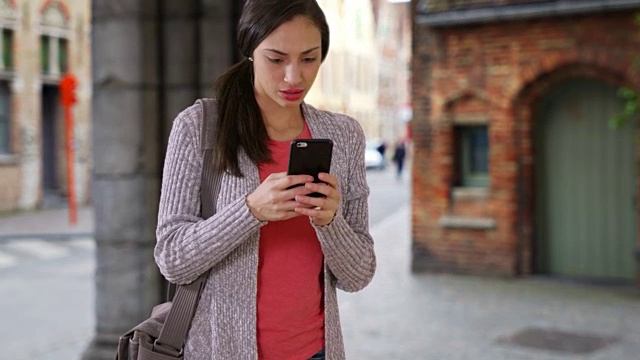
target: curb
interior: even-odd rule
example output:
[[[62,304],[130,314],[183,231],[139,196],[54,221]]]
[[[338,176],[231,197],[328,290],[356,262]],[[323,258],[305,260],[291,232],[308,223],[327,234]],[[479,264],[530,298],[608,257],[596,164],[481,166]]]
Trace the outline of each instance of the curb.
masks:
[[[66,241],[77,238],[93,238],[95,233],[36,233],[34,234],[16,234],[0,235],[0,243],[5,242],[16,240],[25,239],[36,239],[48,241],[53,241],[57,242],[62,241]]]

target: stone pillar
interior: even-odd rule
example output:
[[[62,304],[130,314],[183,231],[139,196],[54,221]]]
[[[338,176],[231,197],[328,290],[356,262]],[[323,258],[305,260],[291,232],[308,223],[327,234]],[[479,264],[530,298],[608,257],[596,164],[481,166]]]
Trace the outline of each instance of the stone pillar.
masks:
[[[92,25],[93,83],[93,143],[94,147],[93,200],[95,214],[96,266],[96,334],[83,359],[113,359],[119,335],[149,315],[150,309],[160,301],[159,276],[152,256],[160,179],[158,132],[160,127],[158,110],[157,33],[157,0],[124,0],[116,2],[108,0],[94,0]]]
[[[187,107],[193,104],[198,97],[198,82],[200,71],[199,45],[198,40],[200,36],[199,21],[202,15],[200,7],[200,1],[170,1],[165,0],[161,9],[163,18],[161,51],[163,55],[163,75],[160,79],[160,86],[164,89],[161,101],[161,119],[164,125],[164,133],[168,135],[173,121],[178,114]],[[164,147],[165,149],[168,136],[164,136]]]
[[[18,23],[23,28],[15,33],[15,42],[22,45],[16,47],[15,59],[21,59],[15,62],[15,70],[16,76],[13,82],[13,94],[16,98],[16,105],[14,109],[14,115],[17,119],[16,124],[19,129],[19,143],[21,183],[19,205],[19,209],[27,210],[36,208],[41,197],[42,183],[42,147],[41,92],[42,84],[40,76],[40,64],[39,35],[36,30],[39,17],[39,2],[25,1],[17,5],[21,7]]]
[[[97,264],[96,269],[96,335],[82,357],[86,360],[114,359],[118,336],[149,316],[152,306],[164,301],[163,280],[159,274],[153,256],[164,152],[172,121],[180,111],[194,102],[204,84],[211,86],[215,77],[231,63],[224,55],[230,53],[229,4],[238,0],[194,0],[184,1],[162,0],[93,0],[92,42],[93,60],[93,138],[94,152],[93,197]],[[218,56],[212,64],[203,65],[216,51]],[[217,29],[203,34],[203,29]]]
[[[202,0],[202,16],[200,24],[200,49],[199,51],[201,59],[200,74],[200,97],[213,97],[214,82],[229,66],[233,62],[239,61],[239,53],[235,41],[235,27],[239,19],[243,1],[241,0]]]

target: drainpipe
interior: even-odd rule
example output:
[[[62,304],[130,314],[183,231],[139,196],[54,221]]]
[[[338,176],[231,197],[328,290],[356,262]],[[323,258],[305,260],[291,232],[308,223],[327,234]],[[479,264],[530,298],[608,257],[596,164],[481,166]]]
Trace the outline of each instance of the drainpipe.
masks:
[[[637,246],[634,251],[634,256],[636,264],[636,268],[637,276],[636,278],[637,286],[640,287],[640,246]]]
[[[167,125],[165,121],[166,109],[166,86],[164,78],[166,65],[165,54],[164,34],[165,28],[164,24],[165,18],[165,0],[158,0],[156,10],[155,22],[156,38],[156,52],[157,66],[156,70],[157,82],[157,104],[156,102],[158,124],[157,129],[157,145],[160,149],[157,153],[160,178],[162,177],[165,156],[168,140],[168,136]],[[159,281],[161,281],[159,298],[164,300],[168,290],[168,285],[163,276],[159,276]]]
[[[204,46],[202,43],[202,27],[204,14],[203,13],[204,9],[203,0],[194,0],[193,15],[194,37],[194,42],[196,45],[194,48],[194,59],[197,64],[193,64],[194,72],[192,81],[193,81],[192,87],[196,98],[202,97],[201,90],[202,72],[201,70],[203,65],[202,56],[202,47]],[[212,95],[205,94],[206,98]]]
[[[161,151],[158,152],[160,163],[160,174],[162,172],[164,161],[164,156],[166,149],[167,136],[166,125],[164,117],[166,114],[166,85],[164,77],[166,65],[165,52],[165,46],[164,42],[165,38],[164,34],[165,28],[164,24],[165,20],[165,0],[158,0],[156,11],[156,39],[157,65],[156,72],[158,84],[157,87],[157,108],[158,120],[160,124],[158,132],[158,143],[162,146]]]

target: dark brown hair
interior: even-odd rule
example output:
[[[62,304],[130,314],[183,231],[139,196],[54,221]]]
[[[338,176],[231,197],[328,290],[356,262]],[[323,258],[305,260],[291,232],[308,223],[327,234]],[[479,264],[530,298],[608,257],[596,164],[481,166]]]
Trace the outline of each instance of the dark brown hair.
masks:
[[[254,77],[252,64],[248,59],[263,40],[283,23],[293,20],[297,16],[305,16],[317,26],[321,34],[321,60],[325,60],[329,47],[329,29],[324,13],[315,0],[246,0],[237,30],[237,41],[241,52],[245,59],[231,67],[216,81],[215,90],[219,116],[216,136],[214,164],[216,169],[226,171],[235,176],[243,176],[239,166],[238,154],[240,149],[244,150],[252,162],[256,163],[272,161],[267,145],[268,137],[259,106],[255,97],[253,85]]]

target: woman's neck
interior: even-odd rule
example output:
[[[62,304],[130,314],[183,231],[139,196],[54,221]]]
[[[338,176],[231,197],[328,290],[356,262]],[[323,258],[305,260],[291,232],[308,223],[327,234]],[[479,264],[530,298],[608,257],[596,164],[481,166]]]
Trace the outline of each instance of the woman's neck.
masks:
[[[304,118],[300,107],[292,108],[284,108],[277,106],[268,107],[266,108],[261,106],[262,117],[269,137],[274,140],[279,141],[287,141],[295,139],[304,130]]]

